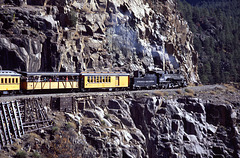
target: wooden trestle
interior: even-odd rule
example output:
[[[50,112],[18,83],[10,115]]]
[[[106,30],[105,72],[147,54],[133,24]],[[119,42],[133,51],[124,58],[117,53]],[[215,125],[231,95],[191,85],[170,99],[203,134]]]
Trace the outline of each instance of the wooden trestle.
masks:
[[[38,99],[28,99],[21,101],[13,101],[4,103],[0,103],[0,149],[4,146],[8,145],[13,143],[14,139],[19,138],[26,133],[32,132],[37,130],[51,126],[47,114],[42,105],[42,101],[39,97]]]

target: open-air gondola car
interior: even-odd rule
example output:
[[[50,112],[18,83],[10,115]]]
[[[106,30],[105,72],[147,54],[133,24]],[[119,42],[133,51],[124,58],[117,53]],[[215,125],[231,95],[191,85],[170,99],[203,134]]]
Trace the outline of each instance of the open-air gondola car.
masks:
[[[22,76],[21,81],[21,89],[24,91],[44,90],[68,90],[66,89],[70,90],[79,89],[79,84],[78,80],[79,76],[79,73],[75,73],[57,72],[21,72]]]

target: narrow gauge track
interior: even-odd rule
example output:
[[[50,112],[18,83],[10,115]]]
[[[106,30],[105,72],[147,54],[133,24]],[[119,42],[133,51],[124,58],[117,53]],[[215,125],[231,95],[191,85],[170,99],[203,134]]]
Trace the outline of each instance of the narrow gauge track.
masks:
[[[45,93],[37,94],[28,94],[10,95],[4,96],[4,95],[0,97],[0,102],[4,102],[8,101],[24,99],[31,98],[35,98],[56,97],[76,97],[93,96],[111,96],[135,93],[152,93],[156,91],[174,91],[178,89],[155,89],[153,90],[134,90],[116,91],[99,91],[85,92],[81,92],[57,93],[51,93],[43,94]]]
[[[60,93],[54,93],[30,94],[9,95],[5,96],[4,95],[0,96],[0,102],[6,102],[16,100],[31,98],[36,98],[55,97],[75,97],[94,96],[110,96],[127,94],[142,93],[153,93],[157,91],[166,92],[168,92],[170,96],[174,91],[181,90],[185,91],[185,89],[191,89],[195,92],[204,91],[209,91],[215,88],[224,88],[224,86],[220,85],[205,85],[203,86],[198,86],[179,88],[167,89],[163,89],[145,90],[135,90],[117,91],[98,91],[88,92],[84,92]]]

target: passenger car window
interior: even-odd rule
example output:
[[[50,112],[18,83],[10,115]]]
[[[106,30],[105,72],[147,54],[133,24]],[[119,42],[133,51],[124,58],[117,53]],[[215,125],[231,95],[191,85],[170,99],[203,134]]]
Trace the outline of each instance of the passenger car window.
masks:
[[[99,83],[99,76],[97,76],[97,83]]]
[[[90,77],[89,75],[87,81],[88,79],[88,83],[90,83]]]

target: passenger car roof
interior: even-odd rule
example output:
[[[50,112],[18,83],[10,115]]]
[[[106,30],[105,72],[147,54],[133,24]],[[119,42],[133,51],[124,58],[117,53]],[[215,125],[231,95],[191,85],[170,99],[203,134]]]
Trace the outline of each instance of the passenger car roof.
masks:
[[[0,76],[20,76],[22,75],[14,71],[10,70],[0,70]]]
[[[103,76],[129,76],[129,74],[125,72],[81,72],[80,74],[84,76],[98,76],[96,75]]]
[[[20,72],[22,75],[27,76],[79,76],[79,73],[64,72]]]

